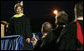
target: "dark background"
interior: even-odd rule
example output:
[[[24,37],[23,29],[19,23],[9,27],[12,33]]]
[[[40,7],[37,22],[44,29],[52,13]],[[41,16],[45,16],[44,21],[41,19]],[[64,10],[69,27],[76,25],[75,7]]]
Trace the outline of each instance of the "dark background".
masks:
[[[48,21],[52,23],[54,27],[54,23],[55,19],[54,20],[55,15],[53,13],[54,8],[55,9],[60,10],[58,11],[64,10],[68,13],[69,17],[69,21],[70,23],[73,19],[74,21],[75,16],[74,18],[74,5],[78,2],[80,1],[24,1],[24,6],[23,4],[24,8],[24,14],[28,16],[30,19],[32,30],[32,32],[40,32],[40,29],[43,22]],[[10,18],[15,14],[14,9],[14,5],[19,1],[1,1],[1,20],[5,20],[5,21],[9,22]]]

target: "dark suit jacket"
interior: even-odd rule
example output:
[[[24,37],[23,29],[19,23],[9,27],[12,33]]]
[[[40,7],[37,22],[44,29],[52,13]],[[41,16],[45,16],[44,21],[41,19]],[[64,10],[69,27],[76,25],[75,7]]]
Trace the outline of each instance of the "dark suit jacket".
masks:
[[[72,22],[63,29],[59,38],[60,39],[59,42],[59,49],[57,50],[76,50],[76,49],[79,44],[76,38],[76,33],[77,35],[76,31],[77,33],[77,26],[76,22]],[[83,33],[83,21],[79,21],[81,20],[77,21],[80,23],[82,30]]]

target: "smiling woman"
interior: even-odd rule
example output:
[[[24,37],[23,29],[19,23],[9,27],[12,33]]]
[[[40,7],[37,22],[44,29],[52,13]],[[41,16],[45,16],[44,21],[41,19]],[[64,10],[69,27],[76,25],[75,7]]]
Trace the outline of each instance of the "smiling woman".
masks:
[[[29,46],[27,46],[31,37],[32,37],[31,31],[31,27],[29,18],[25,15],[24,15],[22,6],[20,4],[16,4],[14,8],[14,9],[16,13],[11,19],[9,23],[8,32],[7,30],[7,35],[21,35],[23,38],[24,45],[23,49],[25,50],[26,49],[27,51],[28,47]]]

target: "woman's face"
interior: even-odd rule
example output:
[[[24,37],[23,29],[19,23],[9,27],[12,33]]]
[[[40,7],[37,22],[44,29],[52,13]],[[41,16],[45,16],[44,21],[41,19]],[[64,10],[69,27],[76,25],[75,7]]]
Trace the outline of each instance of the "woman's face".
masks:
[[[18,14],[22,13],[21,7],[19,7],[21,6],[17,7],[16,12]]]

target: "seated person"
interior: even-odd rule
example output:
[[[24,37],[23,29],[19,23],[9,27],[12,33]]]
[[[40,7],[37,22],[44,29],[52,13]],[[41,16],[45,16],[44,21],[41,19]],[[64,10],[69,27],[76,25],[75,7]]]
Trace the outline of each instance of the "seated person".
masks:
[[[39,35],[38,33],[39,39],[35,39],[33,42],[34,50],[39,50],[40,49],[44,39],[45,39],[47,34],[48,34],[48,32],[52,31],[52,27],[51,23],[47,22],[46,22],[42,24],[41,33]]]

